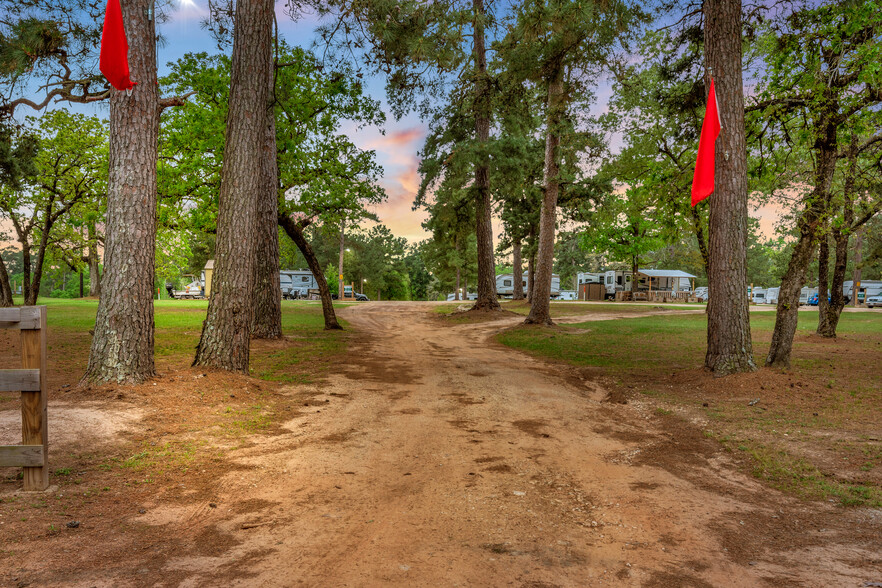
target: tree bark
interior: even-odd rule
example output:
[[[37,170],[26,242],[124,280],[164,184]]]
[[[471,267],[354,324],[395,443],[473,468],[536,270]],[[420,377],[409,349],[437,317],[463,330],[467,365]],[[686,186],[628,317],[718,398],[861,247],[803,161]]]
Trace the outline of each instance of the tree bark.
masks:
[[[31,263],[30,246],[26,236],[19,235],[19,242],[22,248],[22,259],[23,263],[22,278],[22,292],[24,305],[28,305],[28,302],[31,298]]]
[[[313,274],[319,287],[325,325],[325,330],[343,329],[336,319],[331,293],[319,262],[312,248],[303,233],[303,227],[289,217],[280,214],[278,218],[278,224],[282,227],[304,256],[310,270]]]
[[[715,161],[716,173],[715,190],[709,201],[708,283],[709,287],[707,345],[705,366],[719,376],[757,369],[753,357],[747,293],[746,255],[747,247],[747,165],[743,98],[741,0],[707,0],[704,5],[705,17],[705,48],[708,64],[713,68],[720,117],[723,130],[717,142]]]
[[[89,297],[100,297],[101,291],[100,259],[98,252],[96,230],[94,224],[90,224],[88,228],[88,237],[89,241],[88,252],[88,260],[90,284],[89,289]]]
[[[477,73],[475,84],[475,96],[474,109],[476,129],[476,139],[479,144],[480,155],[475,170],[476,216],[477,260],[477,297],[473,308],[483,310],[501,310],[496,289],[491,210],[491,199],[488,155],[486,151],[489,137],[491,110],[491,86],[487,68],[484,32],[484,0],[473,0],[474,14],[474,49]]]
[[[864,229],[860,229],[856,234],[855,239],[855,260],[853,274],[853,287],[851,301],[851,305],[856,308],[859,304],[859,300],[858,297],[859,283],[862,277],[862,269],[863,237]]]
[[[821,127],[823,131],[816,142],[819,146],[815,176],[815,184],[806,206],[797,223],[799,233],[780,287],[775,324],[770,348],[765,365],[772,367],[789,367],[793,341],[797,326],[799,296],[813,251],[818,229],[827,211],[826,196],[831,186],[836,164],[837,134],[836,126],[828,123]]]
[[[261,162],[262,188],[258,194],[255,234],[257,238],[255,249],[254,310],[252,326],[252,337],[260,339],[278,339],[282,337],[280,271],[280,256],[278,234],[278,203],[279,181],[277,161],[275,114],[273,100],[274,85],[273,60],[270,53],[268,96],[265,119],[265,132],[264,151]]]
[[[343,266],[344,262],[345,240],[345,219],[341,221],[339,249],[338,276],[338,300],[343,300],[344,296]]]
[[[703,225],[702,225],[700,213],[697,206],[690,206],[693,229],[697,238],[699,250],[706,275],[709,275],[709,257],[708,246]]]
[[[824,234],[819,240],[818,267],[818,314],[819,312],[817,332],[818,334],[827,329],[828,312],[829,260],[829,240],[828,235]]]
[[[556,208],[559,191],[559,178],[558,147],[560,142],[559,127],[564,112],[563,71],[560,66],[548,83],[546,147],[545,152],[545,187],[540,215],[539,241],[535,271],[535,279],[531,283],[531,308],[524,324],[553,324],[550,314],[550,296],[553,267],[554,245],[556,218]]]
[[[12,289],[9,276],[4,261],[0,258],[0,308],[13,306],[13,298]]]
[[[524,300],[523,273],[522,248],[521,239],[519,238],[513,238],[513,291],[512,300]]]
[[[131,94],[111,89],[108,195],[106,218],[105,269],[106,289],[99,302],[88,366],[81,383],[114,381],[138,384],[154,375],[154,319],[153,298],[156,225],[156,191],[157,145],[160,114],[156,67],[155,20],[146,18],[150,0],[122,0],[122,13],[129,45],[129,65],[132,78],[137,83]]]
[[[632,276],[631,283],[631,287],[630,291],[633,293],[637,292],[638,282],[639,260],[635,255],[632,259],[631,268]]]
[[[854,227],[854,218],[853,197],[857,166],[857,153],[853,148],[849,161],[849,166],[843,187],[842,207],[844,231],[838,224],[834,223],[831,231],[835,248],[835,256],[833,278],[831,288],[830,302],[826,304],[826,291],[822,298],[819,281],[819,322],[816,334],[829,338],[835,338],[839,320],[845,304],[843,288],[847,266],[849,237]],[[827,238],[823,237],[821,243],[822,247],[827,244]],[[826,305],[821,307],[822,299]],[[853,139],[852,148],[856,147]]]
[[[273,0],[244,0],[236,5],[229,108],[227,117],[226,144],[222,172],[218,213],[215,264],[211,299],[193,365],[216,368],[248,374],[254,294],[255,243],[252,238],[257,210],[255,196],[265,189],[263,163],[266,141],[266,121],[271,72]]]
[[[537,253],[533,252],[530,257],[528,263],[527,296],[527,302],[532,304],[533,296],[533,286],[535,283],[535,266],[536,254]]]

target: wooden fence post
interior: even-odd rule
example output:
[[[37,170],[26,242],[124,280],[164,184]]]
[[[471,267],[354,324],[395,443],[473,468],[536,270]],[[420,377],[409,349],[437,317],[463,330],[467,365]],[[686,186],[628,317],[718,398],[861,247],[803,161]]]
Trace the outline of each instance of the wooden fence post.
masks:
[[[0,447],[0,466],[23,467],[23,490],[28,491],[39,491],[47,489],[49,480],[48,467],[47,369],[47,323],[45,306],[4,309],[0,313],[0,328],[15,328],[20,329],[22,365],[20,370],[0,370],[0,388],[9,391],[21,390],[22,445]]]

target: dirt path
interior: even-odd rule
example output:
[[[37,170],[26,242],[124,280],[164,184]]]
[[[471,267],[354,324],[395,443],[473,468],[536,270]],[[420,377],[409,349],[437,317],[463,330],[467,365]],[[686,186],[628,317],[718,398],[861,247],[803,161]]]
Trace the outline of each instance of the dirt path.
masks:
[[[603,402],[606,393],[593,381],[581,381],[572,373],[486,342],[489,335],[518,318],[461,326],[441,326],[422,303],[373,303],[345,309],[342,314],[362,337],[352,348],[351,362],[330,378],[308,414],[285,425],[289,432],[232,453],[240,468],[226,475],[210,498],[192,506],[149,505],[130,524],[160,526],[171,536],[193,538],[193,550],[158,554],[136,572],[122,565],[111,578],[101,571],[61,583],[79,586],[171,585],[190,586],[515,586],[527,588],[585,586],[861,586],[866,581],[882,581],[879,554],[847,533],[857,525],[880,537],[880,513],[845,510],[787,499],[739,473],[699,430],[651,412],[635,402],[625,405]]]

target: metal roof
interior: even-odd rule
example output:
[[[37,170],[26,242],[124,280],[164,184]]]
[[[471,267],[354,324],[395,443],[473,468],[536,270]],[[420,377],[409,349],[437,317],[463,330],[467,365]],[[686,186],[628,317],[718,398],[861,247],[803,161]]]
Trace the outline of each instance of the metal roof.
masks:
[[[660,278],[664,277],[677,278],[697,278],[693,275],[680,270],[671,270],[641,269],[637,272],[646,276]]]

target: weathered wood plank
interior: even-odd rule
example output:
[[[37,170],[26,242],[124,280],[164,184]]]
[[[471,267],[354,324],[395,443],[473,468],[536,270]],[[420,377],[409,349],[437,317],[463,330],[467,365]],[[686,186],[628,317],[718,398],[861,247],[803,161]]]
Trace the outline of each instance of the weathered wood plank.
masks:
[[[46,306],[32,307],[38,310],[39,323],[35,330],[21,330],[21,351],[23,368],[40,370],[41,376],[39,391],[31,392],[22,391],[22,445],[41,445],[43,449],[44,461],[39,467],[25,467],[23,471],[23,490],[28,491],[36,491],[45,490],[49,485],[48,452],[48,428],[47,405],[48,390],[47,381],[47,339]]]
[[[44,447],[41,445],[19,445],[15,446],[0,446],[0,467],[13,467],[42,468],[44,465]]]
[[[11,391],[35,391],[40,390],[41,385],[40,380],[40,369],[7,369],[5,370],[0,370],[0,391],[4,392]]]
[[[0,329],[37,329],[41,328],[41,308],[46,308],[41,306],[0,308]]]

